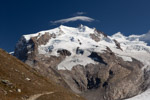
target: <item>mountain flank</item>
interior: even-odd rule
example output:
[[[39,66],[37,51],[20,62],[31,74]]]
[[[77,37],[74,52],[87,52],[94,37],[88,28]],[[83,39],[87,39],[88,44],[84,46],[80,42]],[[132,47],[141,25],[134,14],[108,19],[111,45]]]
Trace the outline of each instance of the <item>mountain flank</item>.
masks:
[[[48,96],[52,96],[53,97],[49,100],[59,100],[59,98],[63,98],[60,100],[85,100],[80,96],[69,91],[57,85],[52,81],[40,75],[35,69],[30,67],[19,60],[6,52],[4,50],[0,49],[0,100],[48,100],[50,99],[46,97]],[[35,99],[30,99],[31,96],[38,95],[39,94],[43,94],[41,98],[40,96]],[[50,93],[54,93],[52,94],[50,94]],[[48,91],[49,93],[48,95]]]

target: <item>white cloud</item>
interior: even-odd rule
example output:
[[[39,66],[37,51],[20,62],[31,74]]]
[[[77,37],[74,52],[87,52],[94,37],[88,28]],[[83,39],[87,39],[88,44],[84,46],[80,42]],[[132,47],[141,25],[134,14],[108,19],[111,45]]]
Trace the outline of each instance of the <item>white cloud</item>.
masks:
[[[53,21],[50,22],[53,24],[57,24],[62,23],[60,24],[71,22],[78,21],[91,22],[95,20],[95,19],[85,16],[77,16],[69,18]]]
[[[148,33],[144,34],[140,37],[140,40],[147,42],[150,46],[150,30]]]
[[[86,12],[77,12],[76,15],[82,15],[86,14]]]

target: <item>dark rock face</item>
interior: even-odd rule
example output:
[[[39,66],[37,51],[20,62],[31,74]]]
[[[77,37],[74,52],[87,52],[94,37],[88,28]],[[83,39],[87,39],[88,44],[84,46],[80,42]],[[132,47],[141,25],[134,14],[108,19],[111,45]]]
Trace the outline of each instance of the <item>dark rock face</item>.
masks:
[[[76,53],[77,54],[83,54],[84,52],[84,50],[83,50],[78,47],[77,46]]]
[[[141,68],[142,64],[136,60],[133,59],[133,62],[124,62],[121,58],[115,57],[115,55],[112,56],[110,52],[109,54],[108,52],[104,54],[100,54],[102,58],[107,64],[108,65],[106,65],[102,63],[96,64],[98,65],[90,64],[86,65],[85,67],[80,65],[76,66],[70,71],[60,71],[60,73],[64,78],[66,82],[71,88],[75,92],[83,94],[88,100],[120,100],[122,99],[131,97],[143,91],[141,87],[144,81],[143,73],[142,72],[140,66]],[[108,57],[112,60],[107,59]],[[93,95],[94,97],[96,99],[93,99]],[[117,60],[117,61],[114,60],[118,59]]]
[[[53,34],[52,35],[47,32],[45,34],[40,37],[37,41],[38,44],[41,45],[45,45],[49,40],[49,39],[57,37]]]
[[[106,36],[108,35],[103,32],[96,29],[95,28],[95,33],[104,35],[104,37],[108,37]]]
[[[102,63],[106,65],[106,64],[103,60],[98,54],[99,53],[93,52],[92,51],[91,55],[89,55],[90,58],[97,62]]]
[[[114,41],[118,49],[122,50],[122,49],[119,42],[115,40]]]
[[[59,53],[61,55],[66,56],[70,56],[71,54],[68,50],[62,49],[63,50],[58,50],[57,53]]]
[[[94,34],[90,34],[91,38],[97,42],[101,41],[99,40],[101,39]]]
[[[38,46],[41,45],[45,45],[51,38],[55,38],[56,37],[55,34],[50,34],[47,32],[44,34],[39,38],[37,37],[39,36],[33,37],[28,41],[25,41],[27,40],[23,37],[22,36],[20,40],[18,41],[21,41],[17,43],[15,50],[14,56],[15,56],[20,59],[20,60],[25,61],[31,57],[32,60],[34,56],[35,58],[35,54],[38,54]],[[40,32],[39,35],[41,34]]]
[[[101,35],[105,37],[106,39],[107,35],[106,34],[102,32],[95,29],[95,33],[94,31],[95,34],[90,34],[90,36],[94,41],[99,42],[101,39]]]

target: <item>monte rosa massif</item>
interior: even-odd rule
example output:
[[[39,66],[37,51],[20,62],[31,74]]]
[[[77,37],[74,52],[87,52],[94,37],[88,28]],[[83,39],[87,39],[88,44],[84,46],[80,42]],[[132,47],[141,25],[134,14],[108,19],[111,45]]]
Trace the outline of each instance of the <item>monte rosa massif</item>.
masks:
[[[150,42],[148,38],[149,33],[141,35],[135,35],[125,36],[119,32],[111,36],[109,36],[102,32],[94,28],[90,28],[86,26],[82,25],[76,28],[61,25],[60,27],[53,29],[39,32],[34,34],[24,35],[22,36],[16,45],[14,56],[21,60],[36,70],[45,77],[49,78],[58,84],[84,97],[88,100],[141,100],[148,100],[150,97],[149,92],[150,94],[149,84],[150,86],[150,70],[150,45],[149,47]]]

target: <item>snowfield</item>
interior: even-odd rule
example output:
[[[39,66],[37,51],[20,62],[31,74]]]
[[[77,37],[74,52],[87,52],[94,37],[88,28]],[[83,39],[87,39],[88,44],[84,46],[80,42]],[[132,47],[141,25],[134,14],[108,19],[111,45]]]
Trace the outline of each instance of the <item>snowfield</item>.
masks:
[[[65,49],[71,52],[71,56],[66,58],[63,62],[58,65],[58,70],[67,70],[65,69],[71,70],[73,66],[77,65],[78,64],[85,65],[89,63],[91,63],[95,64],[97,62],[94,62],[91,58],[90,60],[88,56],[91,54],[92,51],[103,53],[106,49],[108,46],[117,56],[122,57],[123,60],[126,61],[132,62],[132,58],[139,60],[144,63],[145,67],[145,68],[150,65],[150,46],[147,45],[146,41],[148,41],[147,38],[146,38],[145,42],[144,39],[146,36],[149,36],[150,32],[146,34],[140,35],[135,35],[125,36],[120,32],[117,33],[111,36],[109,36],[105,37],[104,34],[100,34],[95,28],[90,28],[86,26],[81,25],[78,27],[77,28],[65,26],[61,25],[60,27],[54,29],[43,31],[33,34],[25,35],[23,36],[26,40],[27,43],[29,41],[31,37],[35,37],[35,36],[39,38],[43,35],[47,33],[50,34],[55,34],[56,36],[56,38],[51,38],[47,44],[45,45],[40,45],[38,48],[39,54],[44,54],[48,56],[50,56],[54,55],[55,56],[59,56],[59,53],[58,55],[57,50]],[[83,51],[85,52],[81,55],[76,56],[76,49],[78,48]],[[91,34],[93,34],[100,39],[100,41],[96,41],[91,38]],[[114,41],[115,40],[117,40],[122,50],[118,49]],[[67,63],[71,62],[70,63],[70,64]],[[75,60],[70,60],[73,59]],[[86,58],[86,62],[85,60]]]

